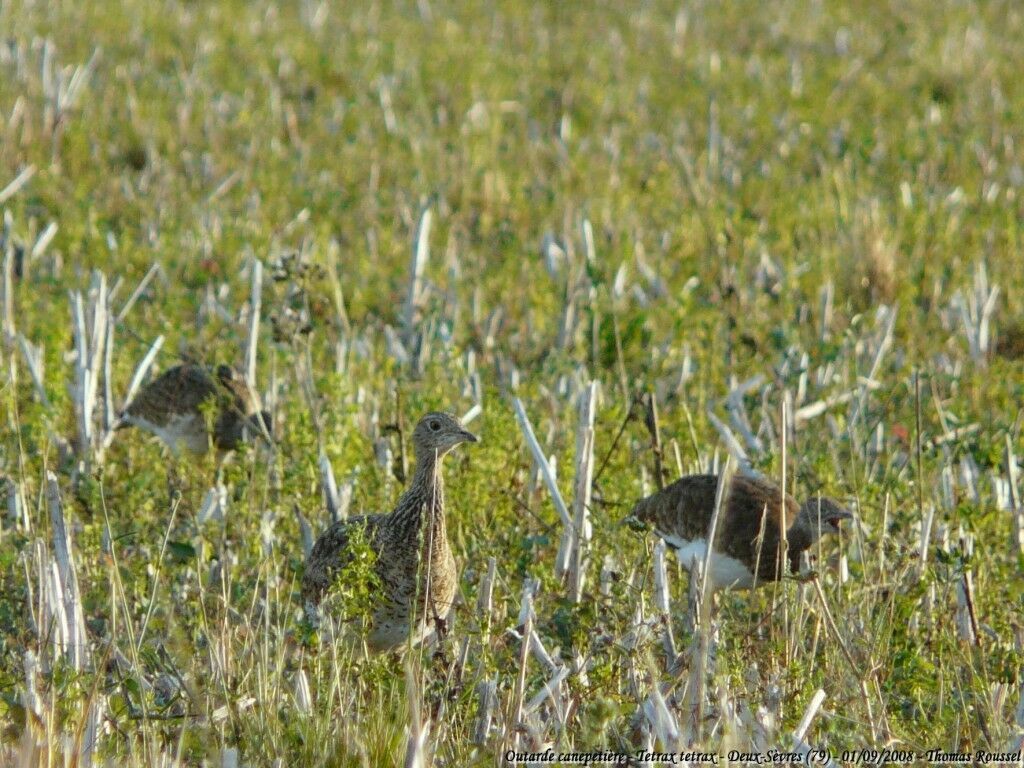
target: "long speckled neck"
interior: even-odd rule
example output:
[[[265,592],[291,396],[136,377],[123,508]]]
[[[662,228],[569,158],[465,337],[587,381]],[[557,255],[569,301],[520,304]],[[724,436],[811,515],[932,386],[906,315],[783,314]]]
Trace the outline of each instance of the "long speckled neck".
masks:
[[[402,536],[414,537],[419,535],[423,516],[426,511],[429,527],[424,533],[424,540],[444,541],[446,534],[444,514],[444,487],[441,469],[443,455],[425,451],[417,454],[417,461],[412,482],[400,498],[395,510],[395,525],[400,531]]]

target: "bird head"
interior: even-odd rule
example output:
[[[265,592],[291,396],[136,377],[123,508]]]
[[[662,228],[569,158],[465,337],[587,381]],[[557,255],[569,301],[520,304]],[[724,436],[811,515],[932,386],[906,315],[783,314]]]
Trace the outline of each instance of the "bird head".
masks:
[[[853,515],[836,501],[830,498],[822,496],[813,496],[802,504],[798,517],[798,522],[809,530],[815,540],[822,535],[830,533],[839,533],[841,521],[852,519]]]
[[[217,378],[223,385],[228,386],[234,381],[241,378],[232,366],[224,364],[219,364],[216,369]]]
[[[417,456],[426,456],[431,454],[442,456],[458,445],[465,442],[478,442],[478,438],[473,434],[464,428],[460,421],[453,415],[442,412],[431,412],[422,417],[416,425],[413,435],[413,442]]]

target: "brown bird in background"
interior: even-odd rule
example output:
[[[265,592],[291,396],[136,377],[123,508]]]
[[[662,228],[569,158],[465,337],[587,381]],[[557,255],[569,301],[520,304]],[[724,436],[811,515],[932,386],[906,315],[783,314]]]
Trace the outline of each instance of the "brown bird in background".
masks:
[[[376,556],[374,568],[380,583],[380,593],[374,596],[371,625],[365,635],[367,645],[372,652],[380,652],[399,648],[408,642],[417,643],[437,630],[439,634],[445,631],[455,597],[458,577],[456,564],[447,538],[441,462],[445,455],[461,443],[478,441],[477,437],[465,429],[457,418],[447,413],[435,412],[421,417],[412,434],[417,465],[411,483],[391,513],[355,517],[335,523],[320,536],[309,555],[302,583],[302,596],[307,617],[312,624],[318,624],[320,603],[334,582],[338,571],[352,560],[352,538],[359,532]]]
[[[255,436],[271,437],[271,420],[269,412],[261,410],[259,396],[231,366],[219,365],[213,374],[201,365],[187,363],[172,367],[144,387],[122,411],[115,428],[139,427],[155,434],[177,455],[181,446],[196,454],[205,454],[211,443],[219,452],[226,453]],[[203,410],[212,406],[212,432],[208,430],[208,422]]]
[[[787,546],[785,551],[792,573],[798,573],[800,556],[824,534],[839,532],[841,521],[853,518],[851,514],[831,498],[815,496],[800,505],[787,493],[784,500],[780,489],[769,481],[736,474],[731,480],[722,501],[708,577],[712,592],[732,586],[750,588],[759,583],[778,580],[783,574],[781,535],[785,529]],[[631,515],[647,524],[674,549],[681,564],[689,571],[695,558],[703,564],[707,551],[709,530],[715,507],[718,475],[687,475],[636,504]]]

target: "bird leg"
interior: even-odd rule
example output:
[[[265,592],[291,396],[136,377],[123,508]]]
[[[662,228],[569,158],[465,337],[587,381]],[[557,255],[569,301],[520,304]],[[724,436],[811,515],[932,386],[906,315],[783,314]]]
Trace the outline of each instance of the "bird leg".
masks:
[[[439,642],[444,640],[450,629],[450,624],[446,617],[441,617],[435,613],[433,619],[435,631]]]
[[[450,630],[450,623],[446,617],[438,616],[435,611],[433,619],[436,647],[433,656],[434,661],[444,668],[448,668],[451,664],[444,647],[444,641]]]
[[[172,510],[183,494],[183,482],[178,469],[177,461],[172,456],[172,460],[168,462],[166,469],[166,478],[168,493],[169,505]]]

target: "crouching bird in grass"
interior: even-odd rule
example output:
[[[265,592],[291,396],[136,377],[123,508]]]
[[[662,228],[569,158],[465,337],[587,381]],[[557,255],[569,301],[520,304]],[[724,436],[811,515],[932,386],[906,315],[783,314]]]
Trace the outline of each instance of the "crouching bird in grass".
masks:
[[[200,364],[186,363],[170,368],[144,387],[122,411],[114,428],[121,429],[134,426],[152,432],[166,444],[176,456],[182,446],[194,454],[205,454],[212,443],[221,458],[241,444],[258,436],[271,441],[271,420],[269,412],[261,410],[259,396],[231,366],[221,365],[212,373]],[[205,410],[212,406],[212,422],[208,422]]]
[[[353,541],[360,537],[376,554],[374,570],[379,582],[379,593],[371,596],[371,622],[363,631],[367,645],[375,653],[400,648],[408,642],[417,643],[435,632],[441,636],[447,629],[447,620],[452,608],[457,588],[457,567],[446,535],[445,506],[441,465],[443,457],[462,442],[477,442],[477,437],[465,429],[456,417],[445,413],[431,412],[420,419],[413,432],[416,467],[411,483],[390,514],[359,516],[335,523],[318,538],[309,556],[302,582],[302,596],[307,618],[314,626],[318,624],[320,604],[338,574],[353,558]]]
[[[839,532],[841,521],[853,518],[851,514],[831,498],[815,496],[799,505],[788,493],[784,498],[780,489],[769,481],[737,475],[731,479],[723,497],[707,579],[711,592],[730,587],[751,588],[757,584],[779,580],[784,574],[783,551],[793,574],[798,573],[800,556],[824,534]],[[675,550],[680,563],[689,571],[695,558],[703,564],[707,551],[709,530],[714,512],[719,479],[717,475],[685,476],[636,504],[631,516],[648,525]],[[781,547],[783,530],[787,547]]]

